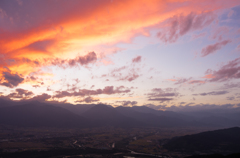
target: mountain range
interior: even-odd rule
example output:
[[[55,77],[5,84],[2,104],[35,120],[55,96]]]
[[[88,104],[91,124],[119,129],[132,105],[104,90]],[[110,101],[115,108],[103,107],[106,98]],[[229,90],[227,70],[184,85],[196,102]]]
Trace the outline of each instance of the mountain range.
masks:
[[[199,115],[203,117],[191,115],[190,113],[180,113],[169,111],[163,111],[155,110],[145,106],[141,106],[125,107],[120,106],[115,108],[109,105],[99,104],[82,104],[74,105],[66,103],[39,102],[37,101],[24,101],[18,102],[10,100],[7,100],[0,98],[0,124],[28,127],[49,127],[72,128],[99,127],[106,126],[125,127],[123,128],[136,127],[213,127],[231,127],[240,125],[240,121],[238,121],[238,116],[235,117],[229,114],[219,115],[209,114]]]

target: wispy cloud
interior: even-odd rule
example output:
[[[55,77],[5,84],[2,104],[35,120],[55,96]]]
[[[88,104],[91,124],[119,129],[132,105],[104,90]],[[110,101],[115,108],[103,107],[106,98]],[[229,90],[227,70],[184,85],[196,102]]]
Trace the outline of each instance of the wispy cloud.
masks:
[[[65,91],[58,91],[54,92],[57,93],[52,97],[57,98],[59,98],[75,96],[75,97],[78,96],[84,97],[85,96],[97,95],[104,94],[109,95],[123,93],[127,93],[131,92],[131,89],[127,88],[123,86],[121,86],[114,88],[114,86],[106,86],[105,88],[101,89],[92,90],[86,89],[78,89],[78,91],[71,92]]]
[[[219,50],[224,46],[231,42],[231,40],[223,40],[225,41],[214,43],[216,44],[209,45],[202,49],[201,53],[202,57],[204,57],[210,54],[214,53],[218,50]]]
[[[228,91],[214,91],[206,93],[192,94],[196,96],[199,95],[203,96],[212,95],[223,95],[229,93]]]
[[[215,70],[209,69],[206,71],[206,76],[205,76],[207,79],[207,76],[211,76],[208,81],[212,82],[216,82],[219,81],[217,82],[226,81],[232,79],[236,79],[240,78],[240,58],[237,58],[233,60],[228,62],[228,63],[222,66],[219,70]]]
[[[202,29],[207,26],[211,24],[216,18],[216,16],[211,12],[206,12],[199,14],[197,14],[193,12],[191,12],[191,13],[185,16],[183,15],[175,16],[166,21],[166,23],[168,23],[166,30],[159,32],[158,35],[157,35],[160,40],[166,43],[171,43],[175,42],[182,36],[188,33],[188,32]]]

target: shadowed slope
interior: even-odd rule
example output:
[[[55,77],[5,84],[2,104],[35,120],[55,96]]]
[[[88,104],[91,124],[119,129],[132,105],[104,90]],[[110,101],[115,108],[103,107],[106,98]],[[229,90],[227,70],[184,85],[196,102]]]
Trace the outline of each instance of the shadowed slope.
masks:
[[[188,135],[180,137],[174,138],[164,145],[165,148],[172,151],[179,151],[192,152],[196,151],[203,152],[211,151],[220,152],[229,152],[227,151],[236,152],[240,152],[240,128],[238,127],[233,127],[235,128],[224,129],[212,131],[204,132],[198,134]]]

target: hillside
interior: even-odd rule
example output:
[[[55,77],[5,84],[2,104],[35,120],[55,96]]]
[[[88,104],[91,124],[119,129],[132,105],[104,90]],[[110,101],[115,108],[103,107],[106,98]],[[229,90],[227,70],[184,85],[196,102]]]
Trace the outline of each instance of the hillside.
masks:
[[[165,148],[171,151],[188,152],[204,152],[209,153],[207,152],[218,153],[229,153],[240,152],[240,129],[239,127],[235,127],[233,128],[223,129],[219,130],[204,132],[197,134],[189,135],[178,137],[171,139],[168,143],[164,145],[164,149]]]

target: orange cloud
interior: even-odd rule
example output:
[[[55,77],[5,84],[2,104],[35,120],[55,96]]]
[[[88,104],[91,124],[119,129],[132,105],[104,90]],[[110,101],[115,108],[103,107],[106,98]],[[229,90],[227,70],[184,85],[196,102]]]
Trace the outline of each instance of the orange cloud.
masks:
[[[198,80],[192,80],[188,82],[191,84],[201,84],[206,83],[206,81]]]
[[[216,77],[211,74],[207,74],[209,75],[205,75],[205,76],[201,78],[204,78],[211,79]]]
[[[196,0],[192,1],[188,0],[123,0],[115,1],[104,0],[100,1],[96,0],[88,1],[73,1],[69,2],[63,1],[48,1],[48,5],[42,5],[47,1],[34,2],[34,5],[39,6],[35,11],[29,8],[20,8],[18,17],[12,17],[16,19],[13,24],[5,23],[1,25],[6,25],[3,30],[0,30],[0,51],[4,58],[15,60],[11,64],[11,60],[0,66],[6,66],[15,72],[18,72],[25,75],[31,72],[36,71],[37,67],[28,66],[30,63],[20,61],[23,57],[32,61],[37,60],[42,60],[45,58],[60,58],[64,59],[75,58],[79,51],[86,47],[90,48],[102,44],[114,44],[123,41],[127,42],[132,38],[139,34],[148,35],[147,27],[153,27],[167,19],[180,14],[185,16],[193,12],[200,15],[203,11],[206,12],[213,11],[218,9],[230,7],[240,4],[240,1],[236,0],[229,1],[221,0],[217,1],[213,0]],[[85,55],[86,53],[80,52],[80,55]],[[5,18],[8,18],[6,14]]]
[[[166,79],[169,81],[173,81],[174,82],[178,80],[174,79]]]

